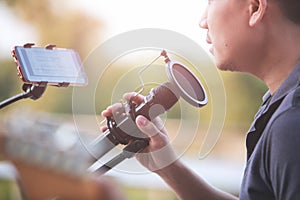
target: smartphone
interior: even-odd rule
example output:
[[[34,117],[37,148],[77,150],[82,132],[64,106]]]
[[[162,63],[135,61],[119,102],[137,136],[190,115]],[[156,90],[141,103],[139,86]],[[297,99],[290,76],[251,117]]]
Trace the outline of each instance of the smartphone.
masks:
[[[60,86],[77,85],[87,85],[88,80],[86,75],[78,53],[74,50],[70,49],[56,48],[50,49],[38,47],[32,47],[28,48],[23,46],[15,46],[12,51],[13,56],[17,65],[18,74],[21,79],[24,83],[33,84],[43,84]]]

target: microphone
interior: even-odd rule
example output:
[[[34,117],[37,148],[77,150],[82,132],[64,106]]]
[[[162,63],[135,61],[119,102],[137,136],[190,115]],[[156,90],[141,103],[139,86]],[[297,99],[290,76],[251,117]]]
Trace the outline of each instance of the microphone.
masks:
[[[165,50],[160,55],[165,57],[166,69],[169,81],[157,87],[152,89],[148,95],[144,97],[144,100],[140,105],[133,104],[135,96],[132,97],[127,104],[113,113],[112,116],[107,117],[107,125],[108,129],[99,137],[95,139],[88,149],[93,156],[97,160],[119,144],[128,145],[127,147],[123,149],[123,154],[116,157],[103,166],[101,171],[105,172],[126,158],[130,158],[143,149],[148,146],[149,137],[142,133],[135,123],[135,120],[138,115],[142,115],[151,120],[169,110],[173,106],[174,106],[179,99],[181,97],[191,105],[199,108],[207,104],[208,101],[205,89],[195,75],[186,67],[182,64],[169,58]]]
[[[138,115],[142,115],[151,120],[167,111],[176,104],[180,97],[179,93],[172,83],[167,82],[151,90],[149,94],[144,97],[144,102],[138,105],[133,104],[129,102],[128,106],[131,107],[128,113],[125,108],[122,108],[116,111],[112,116],[108,118],[108,130],[106,130],[102,136],[98,138],[92,143],[90,151],[95,158],[100,158],[112,149],[119,144],[127,145],[131,140],[138,139],[144,139],[148,137],[139,130],[135,123],[135,120]]]

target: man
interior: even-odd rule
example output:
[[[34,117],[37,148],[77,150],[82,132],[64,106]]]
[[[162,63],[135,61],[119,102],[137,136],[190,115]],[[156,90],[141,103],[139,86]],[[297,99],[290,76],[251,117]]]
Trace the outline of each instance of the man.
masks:
[[[247,146],[248,160],[239,196],[240,200],[293,200],[300,199],[300,95],[300,11],[300,1],[292,0],[208,0],[207,8],[203,17],[200,22],[200,27],[208,30],[207,41],[211,46],[210,52],[214,55],[216,65],[219,69],[224,70],[247,72],[259,78],[265,82],[269,89],[264,97],[264,101],[247,135]],[[233,199],[238,198],[210,186],[178,159],[167,166],[161,165],[164,161],[162,157],[149,154],[139,154],[137,157],[142,164],[159,175],[176,193],[180,199],[190,200]],[[138,127],[151,138],[149,147],[143,152],[152,152],[168,145],[167,131],[162,128],[159,118],[151,122],[142,116],[137,116],[136,121]],[[115,104],[103,112],[103,116],[110,116],[116,106]],[[167,154],[164,158],[176,157],[170,147]],[[137,103],[143,100],[141,96],[135,99]],[[130,99],[133,94],[126,94],[125,98]]]

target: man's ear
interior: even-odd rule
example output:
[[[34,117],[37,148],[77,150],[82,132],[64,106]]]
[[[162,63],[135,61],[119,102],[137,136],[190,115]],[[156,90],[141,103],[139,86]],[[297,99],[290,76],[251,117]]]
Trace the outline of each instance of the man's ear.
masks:
[[[267,0],[250,0],[249,11],[250,16],[249,20],[249,24],[252,28],[254,26],[259,22],[260,22],[265,14],[267,6]]]

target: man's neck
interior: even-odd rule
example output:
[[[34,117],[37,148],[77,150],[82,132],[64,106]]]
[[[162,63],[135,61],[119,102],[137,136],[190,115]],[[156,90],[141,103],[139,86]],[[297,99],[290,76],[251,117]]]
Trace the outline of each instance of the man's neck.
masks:
[[[297,63],[289,63],[283,64],[282,62],[282,64],[274,66],[269,68],[270,71],[263,77],[263,81],[265,82],[268,87],[271,94],[272,95],[277,91],[280,86],[284,81],[290,73],[296,64]]]
[[[279,38],[275,38],[269,47],[269,56],[265,60],[262,66],[265,66],[261,70],[258,75],[267,85],[272,95],[276,92],[276,91],[291,72],[295,66],[300,60],[300,27],[294,29],[289,27],[289,29],[281,30],[276,30],[282,32],[281,37]],[[276,34],[277,37],[281,34]]]

